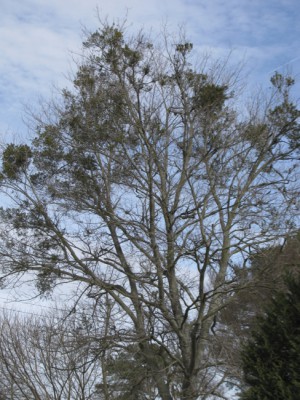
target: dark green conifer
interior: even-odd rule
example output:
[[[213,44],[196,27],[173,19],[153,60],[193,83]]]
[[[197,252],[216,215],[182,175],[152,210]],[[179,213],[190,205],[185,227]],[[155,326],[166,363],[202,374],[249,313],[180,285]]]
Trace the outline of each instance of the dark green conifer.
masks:
[[[287,278],[287,292],[282,292],[277,294],[263,316],[258,319],[256,330],[253,332],[252,337],[245,346],[242,357],[243,363],[245,386],[240,398],[243,400],[298,400],[300,397],[300,280],[296,281],[291,278]]]

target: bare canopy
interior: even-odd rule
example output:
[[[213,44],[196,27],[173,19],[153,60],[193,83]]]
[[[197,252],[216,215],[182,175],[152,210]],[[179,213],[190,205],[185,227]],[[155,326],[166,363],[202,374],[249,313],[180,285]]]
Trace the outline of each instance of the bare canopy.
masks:
[[[238,289],[235,273],[238,263],[247,262],[247,257],[262,244],[270,243],[294,230],[299,199],[297,146],[299,142],[299,111],[290,99],[289,92],[294,82],[291,78],[276,73],[272,79],[272,90],[267,99],[254,101],[247,111],[234,95],[235,73],[225,73],[222,62],[211,64],[207,59],[196,65],[192,44],[181,37],[175,40],[165,36],[161,44],[151,41],[143,32],[131,38],[121,26],[104,24],[99,30],[89,36],[84,44],[86,50],[71,89],[63,90],[61,102],[50,111],[50,120],[38,121],[34,140],[29,144],[7,146],[2,153],[1,188],[12,200],[12,207],[3,207],[0,249],[3,277],[30,271],[35,272],[39,289],[44,292],[61,281],[81,282],[87,295],[99,305],[104,295],[111,299],[113,310],[109,328],[115,342],[135,344],[154,384],[157,395],[162,400],[183,399],[188,400],[225,398],[225,383],[234,382],[236,365],[229,363],[236,342],[226,334],[226,327],[218,322],[218,314],[231,300],[231,294]]]

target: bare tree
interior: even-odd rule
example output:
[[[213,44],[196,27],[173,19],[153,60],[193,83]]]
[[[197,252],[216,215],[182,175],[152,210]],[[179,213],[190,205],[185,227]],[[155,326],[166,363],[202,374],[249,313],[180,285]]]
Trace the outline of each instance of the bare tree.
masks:
[[[4,399],[37,400],[59,400],[70,399],[91,400],[105,398],[97,395],[96,385],[101,378],[100,346],[96,357],[86,331],[82,334],[83,327],[78,318],[72,320],[63,318],[62,314],[58,315],[29,317],[23,318],[6,313],[1,316],[0,343],[0,361],[1,389]]]
[[[272,79],[272,91],[267,99],[259,99],[246,111],[234,94],[235,73],[226,73],[222,61],[213,65],[206,58],[199,66],[193,60],[193,46],[181,37],[172,41],[166,34],[162,44],[154,43],[142,33],[129,39],[122,27],[106,25],[89,36],[85,43],[86,53],[75,77],[73,90],[63,90],[62,101],[49,111],[49,121],[37,120],[38,127],[32,145],[8,145],[3,152],[1,188],[11,198],[13,205],[2,210],[1,258],[3,277],[33,271],[41,290],[48,290],[57,282],[70,281],[83,283],[89,295],[100,298],[105,294],[114,302],[112,324],[120,343],[135,343],[162,400],[183,399],[187,400],[225,398],[225,383],[231,381],[231,371],[228,367],[229,350],[222,345],[226,332],[218,333],[218,313],[230,303],[237,284],[234,265],[246,263],[250,253],[266,243],[275,241],[295,228],[295,215],[298,211],[298,164],[296,154],[299,136],[299,111],[290,99],[289,92],[294,80],[276,73]]]

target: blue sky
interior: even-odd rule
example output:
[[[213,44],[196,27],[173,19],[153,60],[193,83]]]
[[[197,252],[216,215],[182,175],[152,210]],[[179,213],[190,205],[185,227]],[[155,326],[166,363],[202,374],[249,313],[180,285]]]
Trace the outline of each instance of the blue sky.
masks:
[[[101,18],[122,19],[127,15],[128,24],[135,30],[143,27],[147,30],[151,29],[158,32],[162,23],[167,22],[171,31],[176,30],[180,24],[185,24],[187,35],[200,50],[207,49],[215,56],[221,56],[233,50],[232,59],[237,60],[245,59],[251,85],[262,83],[267,84],[272,71],[289,67],[293,74],[300,77],[300,2],[296,0],[120,0],[99,1],[92,0],[0,0],[0,140],[8,140],[12,135],[26,137],[29,131],[22,121],[27,118],[23,106],[37,108],[41,97],[50,98],[54,86],[63,87],[66,83],[66,76],[72,69],[74,55],[80,53],[83,27],[93,30],[97,27],[97,8]]]
[[[250,87],[262,84],[268,86],[269,78],[275,70],[282,71],[288,67],[300,81],[300,0],[127,0],[42,0],[0,0],[0,141],[25,140],[29,137],[28,129],[24,123],[26,119],[25,107],[38,109],[41,97],[45,99],[50,98],[54,87],[62,87],[67,84],[66,76],[74,67],[73,59],[80,53],[84,27],[92,31],[98,27],[97,10],[101,18],[122,19],[127,15],[128,25],[137,30],[141,28],[158,32],[163,23],[167,23],[171,31],[176,31],[179,25],[185,25],[188,37],[199,50],[208,50],[216,57],[223,56],[231,51],[233,62],[245,59]]]

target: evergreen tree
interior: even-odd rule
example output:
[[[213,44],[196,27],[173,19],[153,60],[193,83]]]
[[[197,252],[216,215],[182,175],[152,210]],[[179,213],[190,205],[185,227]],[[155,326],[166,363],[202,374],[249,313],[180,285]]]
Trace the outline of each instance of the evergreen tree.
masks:
[[[300,398],[300,280],[296,281],[290,278],[287,281],[288,292],[279,292],[273,299],[264,316],[258,318],[257,328],[253,333],[251,338],[245,346],[242,354],[244,374],[244,378],[246,386],[241,395],[241,400],[295,400]]]

